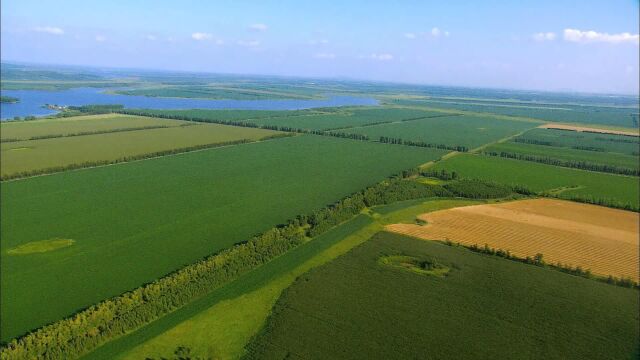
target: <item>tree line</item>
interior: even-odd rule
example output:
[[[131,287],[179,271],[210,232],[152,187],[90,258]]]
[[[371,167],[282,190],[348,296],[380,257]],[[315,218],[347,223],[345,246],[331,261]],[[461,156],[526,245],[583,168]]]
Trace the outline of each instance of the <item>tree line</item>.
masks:
[[[535,162],[544,164],[592,171],[619,174],[631,176],[640,176],[640,169],[635,169],[604,164],[598,164],[584,161],[568,160],[563,160],[550,157],[508,152],[501,152],[489,151],[482,154],[493,156],[497,156],[505,158],[521,160]]]
[[[595,140],[598,141],[614,142],[619,143],[625,143],[638,144],[639,142],[638,138],[637,136],[633,136],[633,138],[628,138],[620,137],[622,138],[608,137],[596,137]],[[626,137],[632,136],[630,135],[623,135]]]
[[[253,141],[246,139],[208,144],[196,145],[187,147],[165,150],[142,154],[126,156],[110,160],[100,160],[83,162],[32,170],[24,171],[0,176],[0,181],[12,180],[29,177],[79,169],[83,168],[110,165],[120,163],[146,159],[157,157],[201,150],[211,148],[247,143]]]
[[[429,185],[406,179],[418,174],[418,169],[410,169],[377,184],[348,196],[337,202],[307,215],[300,215],[285,224],[279,225],[246,241],[174,272],[151,283],[83,310],[70,317],[43,327],[11,341],[0,350],[0,358],[9,360],[38,358],[43,359],[73,359],[90,352],[102,344],[123,335],[163,316],[202,296],[245,273],[257,267],[341,223],[352,218],[368,207],[419,198],[451,196],[451,191],[439,185]]]
[[[319,130],[298,128],[286,126],[259,124],[243,121],[205,118],[176,114],[152,114],[142,111],[124,109],[117,111],[118,113],[142,116],[150,116],[178,120],[213,123],[243,127],[257,128],[277,131],[330,136],[355,140],[370,141],[368,135],[339,132],[334,130]],[[453,146],[442,144],[435,144],[416,141],[405,140],[397,138],[380,137],[380,142],[387,143],[421,147],[442,149],[463,152],[470,150],[465,146]],[[417,120],[415,119],[406,119],[402,121]]]
[[[442,149],[461,152],[468,152],[468,147],[464,146],[428,143],[421,141],[417,141],[405,140],[401,138],[396,138],[381,136],[378,141],[382,143],[395,144],[418,147],[433,148]]]
[[[85,131],[76,133],[62,134],[49,134],[34,136],[24,139],[10,138],[12,139],[3,139],[2,142],[12,142],[34,140],[39,140],[56,138],[81,136],[102,134],[133,131],[166,128],[174,127],[175,126],[161,125],[149,125],[149,126],[122,128],[109,129],[90,131]],[[178,127],[193,126],[197,124],[186,123],[178,126]]]
[[[544,261],[544,257],[542,253],[538,253],[533,256],[519,257],[512,254],[507,250],[491,248],[486,243],[482,248],[476,244],[470,245],[466,245],[459,243],[454,243],[449,240],[442,242],[450,246],[458,246],[463,247],[475,252],[501,257],[507,259],[537,266],[550,268],[559,271],[573,275],[595,280],[622,287],[640,289],[640,285],[629,277],[625,278],[621,277],[615,277],[611,275],[607,276],[599,276],[595,275],[588,269],[584,269],[580,266],[572,266],[569,264],[563,264],[559,262],[555,264],[548,263]]]

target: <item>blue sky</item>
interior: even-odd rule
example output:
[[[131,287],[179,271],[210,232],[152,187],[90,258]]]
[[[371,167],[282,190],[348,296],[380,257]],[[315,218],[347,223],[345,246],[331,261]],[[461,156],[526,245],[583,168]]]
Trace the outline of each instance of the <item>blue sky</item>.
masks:
[[[639,4],[638,0],[566,1],[561,0],[545,1],[289,1],[88,1],[2,0],[1,5],[1,60],[44,63],[236,73],[348,78],[445,85],[638,94],[639,74],[638,18]]]

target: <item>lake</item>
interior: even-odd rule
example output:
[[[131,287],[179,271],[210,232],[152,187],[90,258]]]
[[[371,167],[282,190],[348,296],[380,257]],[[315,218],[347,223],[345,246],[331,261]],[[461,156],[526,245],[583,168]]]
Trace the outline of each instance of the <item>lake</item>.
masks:
[[[28,90],[3,90],[1,95],[14,97],[21,100],[17,103],[12,104],[6,103],[0,103],[0,119],[6,120],[16,117],[53,115],[58,111],[43,108],[43,104],[54,104],[66,106],[77,106],[93,104],[120,104],[127,108],[174,109],[232,109],[255,110],[293,110],[323,107],[378,105],[378,101],[372,98],[348,96],[328,96],[323,99],[316,99],[302,100],[298,99],[270,100],[220,100],[181,98],[167,98],[110,94],[106,93],[105,89],[95,88],[75,88],[70,90],[56,91]]]

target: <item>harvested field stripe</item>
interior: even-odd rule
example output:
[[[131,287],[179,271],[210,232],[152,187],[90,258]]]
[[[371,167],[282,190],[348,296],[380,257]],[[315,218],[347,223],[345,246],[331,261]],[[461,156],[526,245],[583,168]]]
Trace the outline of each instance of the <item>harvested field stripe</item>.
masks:
[[[487,246],[497,249],[507,250],[519,257],[533,256],[541,252],[546,262],[553,264],[562,263],[589,269],[597,275],[630,278],[637,282],[639,278],[639,229],[640,213],[610,209],[602,207],[548,199],[536,199],[502,204],[469,206],[426,214],[420,218],[428,223],[424,226],[409,224],[395,224],[387,226],[388,230],[428,240],[447,240],[467,245]]]

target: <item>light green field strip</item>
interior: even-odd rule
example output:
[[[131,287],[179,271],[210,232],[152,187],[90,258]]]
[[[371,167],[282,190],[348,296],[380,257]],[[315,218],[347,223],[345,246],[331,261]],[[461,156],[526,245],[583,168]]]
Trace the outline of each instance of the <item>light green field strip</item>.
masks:
[[[76,134],[84,132],[106,131],[125,128],[140,128],[152,126],[178,126],[189,123],[184,121],[128,115],[114,114],[78,116],[73,117],[25,121],[10,121],[0,123],[0,139],[16,139],[25,140],[34,137],[53,135],[63,135]]]
[[[270,130],[237,127],[217,124],[203,124],[193,126],[164,128],[90,135],[4,143],[0,145],[2,166],[0,171],[3,176],[12,174],[75,164],[79,164],[102,161],[110,161],[126,157],[194,146],[234,141],[243,139],[256,140],[278,133]]]
[[[178,346],[188,346],[191,350],[191,355],[225,359],[237,359],[243,355],[244,347],[263,326],[281,292],[293,283],[296,278],[311,269],[326,263],[349,251],[383,229],[384,224],[400,222],[413,222],[417,214],[455,207],[482,203],[481,201],[459,200],[415,200],[379,207],[382,214],[377,213],[375,208],[370,212],[369,221],[363,222],[363,214],[302,246],[319,245],[323,241],[336,243],[325,249],[319,248],[315,254],[306,259],[293,255],[285,266],[274,272],[251,291],[240,292],[237,296],[221,301],[192,317],[185,320],[126,352],[121,353],[116,359],[125,360],[132,359],[170,357]],[[118,353],[105,352],[101,354],[112,356]],[[259,272],[270,269],[257,269]],[[244,279],[238,279],[241,284]],[[103,356],[95,358],[109,358]]]

